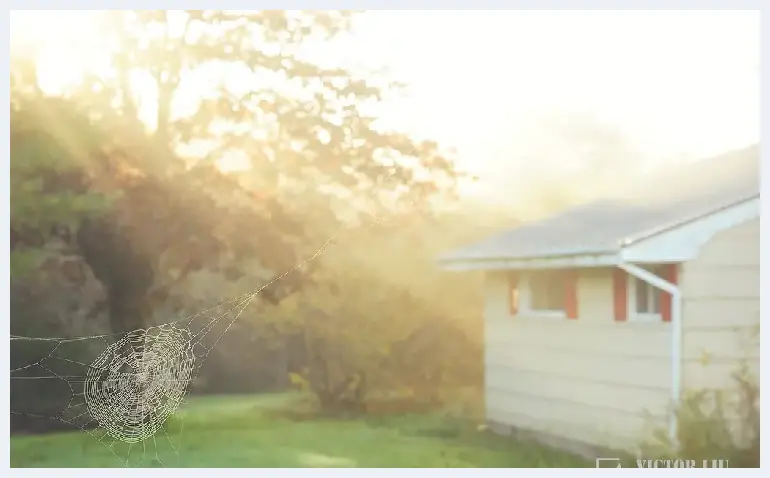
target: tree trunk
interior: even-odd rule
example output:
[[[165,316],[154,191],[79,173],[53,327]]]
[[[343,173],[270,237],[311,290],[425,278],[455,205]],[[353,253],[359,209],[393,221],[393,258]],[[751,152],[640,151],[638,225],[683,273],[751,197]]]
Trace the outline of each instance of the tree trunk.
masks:
[[[153,271],[148,257],[134,251],[131,243],[114,223],[107,219],[84,221],[77,233],[77,241],[82,255],[97,279],[104,285],[108,295],[110,321],[113,332],[125,332],[149,326],[148,293],[153,281]]]

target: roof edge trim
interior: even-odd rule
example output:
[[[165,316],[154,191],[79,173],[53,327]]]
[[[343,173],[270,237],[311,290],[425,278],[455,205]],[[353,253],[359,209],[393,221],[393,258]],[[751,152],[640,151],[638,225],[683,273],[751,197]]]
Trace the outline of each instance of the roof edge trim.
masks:
[[[442,269],[453,271],[492,270],[505,270],[550,269],[556,269],[572,267],[584,268],[613,266],[621,263],[621,256],[620,251],[609,251],[598,253],[582,253],[571,255],[510,259],[501,258],[483,259],[458,259],[439,261]]]
[[[753,200],[759,197],[761,193],[757,192],[740,199],[716,208],[711,209],[685,218],[680,220],[671,222],[665,225],[657,227],[627,238],[623,239],[620,244],[621,247],[626,247],[665,233],[677,228],[697,221],[712,215],[732,208],[739,205]]]

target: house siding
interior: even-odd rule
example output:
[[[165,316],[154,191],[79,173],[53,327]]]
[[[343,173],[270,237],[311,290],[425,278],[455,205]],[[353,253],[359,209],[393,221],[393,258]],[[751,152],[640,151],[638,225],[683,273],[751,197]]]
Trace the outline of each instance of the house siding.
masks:
[[[527,430],[602,447],[634,448],[650,435],[653,429],[665,426],[670,403],[671,377],[671,323],[615,322],[613,316],[612,269],[582,269],[578,276],[578,320],[573,320],[511,315],[508,302],[508,280],[505,272],[490,271],[485,274],[485,370],[487,419],[492,424]],[[684,297],[683,383],[686,390],[729,387],[733,373],[747,358],[750,370],[759,373],[759,345],[746,345],[759,320],[759,219],[717,234],[702,248],[698,258],[681,266],[679,283]]]
[[[485,286],[485,312],[486,348],[485,352],[486,412],[490,422],[562,437],[597,446],[632,447],[654,427],[664,425],[670,396],[670,324],[618,323],[614,321],[612,305],[612,273],[610,269],[584,269],[578,276],[578,320],[515,316],[509,313],[506,274],[497,272],[487,272]]]
[[[683,372],[685,390],[719,389],[734,393],[736,386],[733,376],[743,365],[758,378],[759,370],[759,341],[758,334],[760,303],[759,297],[760,251],[760,222],[756,219],[715,235],[701,250],[698,258],[683,265],[681,285],[684,298],[683,310],[684,318],[684,347],[690,353]]]

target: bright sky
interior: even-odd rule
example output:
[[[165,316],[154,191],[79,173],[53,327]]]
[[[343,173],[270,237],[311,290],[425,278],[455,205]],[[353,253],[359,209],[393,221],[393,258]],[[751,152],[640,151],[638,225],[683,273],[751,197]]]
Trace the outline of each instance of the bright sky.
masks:
[[[359,48],[383,55],[399,75],[413,83],[414,102],[404,106],[403,115],[412,126],[456,145],[463,163],[482,177],[480,186],[491,200],[505,194],[521,175],[528,154],[545,149],[550,138],[532,134],[539,118],[547,114],[587,112],[620,127],[650,158],[659,159],[685,153],[699,158],[759,140],[759,13],[749,12],[570,12],[506,11],[502,12],[376,12],[361,29],[363,39]]]
[[[538,122],[545,115],[590,114],[620,128],[649,158],[663,159],[678,155],[706,156],[759,140],[759,13],[734,11],[670,11],[628,12],[564,11],[432,12],[380,11],[365,14],[358,23],[355,42],[338,53],[347,63],[389,66],[395,78],[411,84],[410,99],[389,105],[383,111],[388,120],[422,136],[431,136],[458,150],[461,165],[482,177],[475,191],[491,201],[506,195],[523,175],[526,179],[527,157],[547,149],[554,138],[536,134]],[[15,11],[12,17],[12,34],[23,30],[25,36],[88,35],[88,18],[62,23],[60,12],[29,13],[26,20]],[[44,66],[49,73],[42,79],[51,82],[77,81],[78,73],[61,65],[73,56],[50,41]],[[98,42],[91,41],[88,48],[98,48]]]

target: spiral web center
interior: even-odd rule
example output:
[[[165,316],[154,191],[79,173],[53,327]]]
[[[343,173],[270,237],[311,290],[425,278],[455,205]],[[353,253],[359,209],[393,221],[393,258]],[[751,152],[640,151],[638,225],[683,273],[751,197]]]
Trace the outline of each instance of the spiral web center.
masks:
[[[192,352],[191,337],[188,330],[167,325],[134,331],[107,347],[104,351],[89,367],[84,385],[84,394],[90,415],[115,439],[129,443],[140,442],[153,436],[174,412],[184,399],[192,375],[195,359]]]
[[[180,439],[184,425],[181,419],[179,428],[168,426],[167,421],[178,409],[187,397],[191,382],[217,343],[248,306],[253,299],[266,285],[259,289],[226,301],[192,316],[170,323],[125,333],[66,338],[35,338],[11,336],[12,343],[21,346],[28,344],[48,349],[41,358],[11,369],[12,378],[25,382],[59,381],[69,389],[70,400],[57,412],[41,413],[11,409],[12,416],[49,420],[54,419],[83,430],[103,445],[126,466],[142,466],[147,448],[155,449],[154,463],[166,466],[160,454],[171,452],[179,461],[179,443],[174,443],[170,431]],[[99,349],[85,361],[79,360],[81,350]],[[141,460],[132,463],[132,450],[137,451],[136,443],[141,451]],[[86,342],[94,342],[93,347],[86,347]],[[28,392],[24,397],[35,396]],[[216,328],[221,323],[224,330]]]

